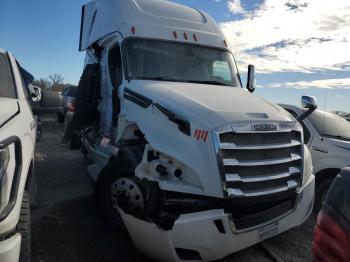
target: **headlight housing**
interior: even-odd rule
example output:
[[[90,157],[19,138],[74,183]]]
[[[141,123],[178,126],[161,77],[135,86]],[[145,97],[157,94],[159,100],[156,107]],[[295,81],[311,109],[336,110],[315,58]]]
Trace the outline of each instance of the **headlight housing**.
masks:
[[[5,148],[0,150],[0,181],[1,181],[4,174],[7,169],[8,163],[9,163],[10,155],[9,148],[7,147]]]

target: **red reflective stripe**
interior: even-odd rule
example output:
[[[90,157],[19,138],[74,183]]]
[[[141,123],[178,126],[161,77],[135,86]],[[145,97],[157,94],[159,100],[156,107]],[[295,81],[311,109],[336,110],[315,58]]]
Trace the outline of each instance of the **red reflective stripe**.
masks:
[[[196,137],[197,139],[198,131],[200,130],[196,129],[195,132],[194,137]]]
[[[208,131],[206,131],[203,139],[204,143],[207,139],[208,135]]]
[[[197,140],[199,140],[202,134],[203,130],[199,130],[199,131],[198,135]]]

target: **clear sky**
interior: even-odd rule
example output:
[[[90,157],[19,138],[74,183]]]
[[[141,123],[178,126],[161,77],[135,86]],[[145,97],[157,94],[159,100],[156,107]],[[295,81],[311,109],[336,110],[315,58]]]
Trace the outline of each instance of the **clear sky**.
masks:
[[[288,103],[298,105],[302,94],[315,95],[319,99],[320,109],[324,109],[325,94],[328,93],[327,111],[336,110],[350,111],[350,0],[246,0],[242,1],[236,0],[173,0],[202,10],[208,13],[218,21],[234,51],[242,77],[245,79],[247,64],[255,64],[257,71],[257,94],[274,102]],[[44,78],[51,74],[58,73],[64,76],[66,82],[77,84],[82,71],[84,54],[78,52],[81,6],[87,0],[34,0],[30,1],[20,0],[0,0],[0,47],[8,50],[15,54],[20,63],[37,78]]]

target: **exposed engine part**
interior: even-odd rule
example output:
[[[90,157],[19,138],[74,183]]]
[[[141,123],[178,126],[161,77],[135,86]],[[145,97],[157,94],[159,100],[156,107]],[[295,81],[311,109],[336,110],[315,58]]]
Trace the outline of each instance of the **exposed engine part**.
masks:
[[[160,175],[165,177],[168,176],[168,171],[166,167],[160,164],[156,166],[156,170],[159,174]]]
[[[119,207],[125,210],[123,211],[132,215],[139,216],[144,212],[145,206],[145,200],[143,192],[138,184],[131,178],[123,177],[118,179],[112,184],[111,189],[112,206],[115,208]]]

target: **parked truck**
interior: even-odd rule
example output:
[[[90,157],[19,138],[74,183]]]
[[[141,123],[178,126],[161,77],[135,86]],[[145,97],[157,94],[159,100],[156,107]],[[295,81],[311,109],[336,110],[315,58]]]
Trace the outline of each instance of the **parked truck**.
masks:
[[[19,261],[24,262],[30,261],[31,247],[31,228],[30,209],[33,197],[36,191],[34,166],[35,162],[35,147],[38,129],[37,115],[44,113],[53,113],[57,111],[60,104],[61,97],[56,93],[48,91],[38,94],[33,88],[29,86],[33,78],[30,74],[21,68],[18,62],[12,54],[4,50],[0,49],[0,262],[15,262]]]
[[[95,0],[83,6],[80,39],[80,50],[86,52],[86,66],[97,63],[100,68],[100,84],[109,86],[107,94],[113,101],[108,109],[112,111],[113,127],[110,146],[106,147],[99,144],[99,122],[85,129],[82,136],[83,150],[89,161],[88,171],[95,181],[95,191],[98,208],[104,219],[112,223],[123,221],[136,247],[144,254],[159,261],[209,261],[219,259],[299,225],[307,219],[313,208],[314,190],[314,177],[310,153],[304,142],[302,126],[290,114],[280,107],[254,95],[255,71],[253,65],[248,68],[247,91],[243,87],[233,54],[223,33],[213,19],[204,12],[168,1],[156,0]],[[304,105],[311,112],[317,107],[313,97],[303,97]],[[100,106],[101,116],[105,113],[104,108]]]
[[[308,146],[312,157],[315,177],[315,184],[316,188],[315,193],[315,199],[314,210],[317,214],[321,208],[329,188],[335,178],[343,168],[350,166],[350,124],[342,117],[331,113],[316,111],[310,117],[300,122],[302,123],[304,131],[304,141]],[[292,105],[280,105],[297,118],[302,115],[306,110]]]

